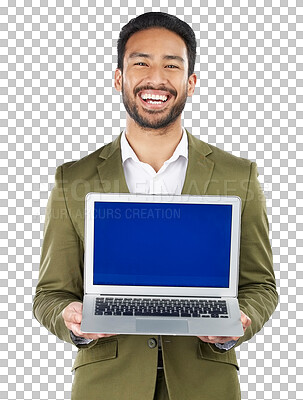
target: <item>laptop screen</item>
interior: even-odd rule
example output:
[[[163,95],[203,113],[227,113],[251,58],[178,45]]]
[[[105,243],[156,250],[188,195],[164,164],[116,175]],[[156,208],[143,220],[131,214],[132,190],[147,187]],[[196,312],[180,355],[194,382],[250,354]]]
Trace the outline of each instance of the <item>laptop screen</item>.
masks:
[[[94,207],[94,230],[93,285],[157,286],[176,287],[202,287],[229,288],[232,211],[232,205],[220,204],[141,203],[131,202],[97,202]]]

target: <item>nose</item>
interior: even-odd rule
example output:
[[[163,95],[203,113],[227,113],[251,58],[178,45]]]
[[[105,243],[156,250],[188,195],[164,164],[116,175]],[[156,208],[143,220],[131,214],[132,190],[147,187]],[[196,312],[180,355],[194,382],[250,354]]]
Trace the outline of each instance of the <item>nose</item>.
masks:
[[[157,67],[153,66],[148,69],[147,80],[147,84],[149,84],[157,87],[163,84],[167,83],[167,79],[164,68],[162,67]]]

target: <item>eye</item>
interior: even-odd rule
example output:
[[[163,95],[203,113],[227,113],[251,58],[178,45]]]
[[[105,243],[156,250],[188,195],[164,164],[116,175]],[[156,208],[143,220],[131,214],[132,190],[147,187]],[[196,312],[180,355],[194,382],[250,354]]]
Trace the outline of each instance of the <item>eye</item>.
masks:
[[[148,65],[146,63],[142,62],[138,62],[138,63],[133,64],[135,65]]]
[[[172,68],[178,68],[178,66],[174,65],[167,65],[167,67]]]

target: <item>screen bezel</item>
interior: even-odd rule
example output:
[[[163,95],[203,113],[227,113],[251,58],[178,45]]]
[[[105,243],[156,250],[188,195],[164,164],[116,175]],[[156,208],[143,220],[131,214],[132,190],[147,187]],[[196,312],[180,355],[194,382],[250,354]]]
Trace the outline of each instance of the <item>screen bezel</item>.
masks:
[[[238,292],[239,259],[240,237],[241,203],[241,199],[236,196],[221,196],[205,195],[201,196],[193,195],[153,195],[118,193],[87,193],[85,200],[85,242],[84,265],[84,288],[85,294],[91,294],[137,296],[172,296],[189,297],[193,296],[202,297],[207,296],[236,297]],[[93,285],[94,217],[94,203],[103,201],[106,202],[114,202],[165,203],[169,204],[173,203],[210,204],[217,204],[232,205],[232,218],[231,237],[229,288],[215,287],[208,288],[200,287],[134,286],[110,285]]]

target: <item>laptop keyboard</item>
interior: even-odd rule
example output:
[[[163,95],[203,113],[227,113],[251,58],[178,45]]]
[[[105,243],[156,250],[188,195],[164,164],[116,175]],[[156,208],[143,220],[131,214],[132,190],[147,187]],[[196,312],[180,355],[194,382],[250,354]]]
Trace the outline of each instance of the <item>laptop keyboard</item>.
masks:
[[[142,298],[124,298],[102,297],[97,297],[95,305],[95,315],[140,316],[174,317],[221,318],[228,318],[228,314],[226,300],[202,299],[198,300],[180,299]]]

